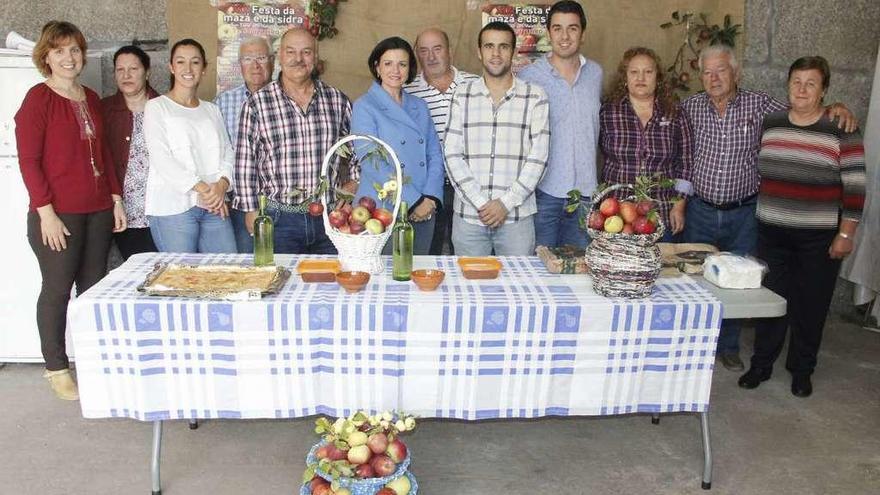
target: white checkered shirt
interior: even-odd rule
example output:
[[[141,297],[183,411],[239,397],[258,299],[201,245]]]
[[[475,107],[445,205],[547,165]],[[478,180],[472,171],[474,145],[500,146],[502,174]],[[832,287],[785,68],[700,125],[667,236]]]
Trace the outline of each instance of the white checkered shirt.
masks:
[[[548,113],[549,104],[546,94],[539,86],[514,78],[514,83],[496,108],[483,77],[465,83],[456,90],[451,103],[445,143],[445,154],[447,162],[447,174],[455,189],[454,212],[470,223],[482,225],[477,210],[492,199],[499,199],[509,212],[505,223],[512,223],[537,213],[534,191],[544,173],[548,157],[550,135]]]

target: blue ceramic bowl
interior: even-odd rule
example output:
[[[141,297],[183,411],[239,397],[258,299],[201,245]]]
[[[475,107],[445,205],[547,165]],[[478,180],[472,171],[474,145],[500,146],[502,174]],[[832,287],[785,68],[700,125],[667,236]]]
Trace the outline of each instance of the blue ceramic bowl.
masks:
[[[414,475],[407,471],[404,475],[410,480],[411,486],[410,490],[409,495],[418,495],[418,484],[416,479]],[[311,495],[311,491],[308,483],[305,483],[301,488],[300,495]],[[374,491],[369,494],[374,495],[381,487],[381,486]],[[354,491],[351,492],[354,493]]]

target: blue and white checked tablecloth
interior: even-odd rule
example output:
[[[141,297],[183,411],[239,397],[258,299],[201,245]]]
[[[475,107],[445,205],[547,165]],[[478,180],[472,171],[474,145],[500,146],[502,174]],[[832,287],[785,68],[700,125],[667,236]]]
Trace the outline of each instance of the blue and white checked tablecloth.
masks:
[[[416,257],[416,267],[440,267],[448,277],[436,292],[421,292],[410,282],[394,282],[387,273],[373,277],[365,290],[350,296],[334,283],[302,284],[294,269],[301,257],[278,255],[275,260],[294,272],[281,293],[257,301],[231,302],[141,296],[136,290],[156,261],[195,263],[245,262],[245,255],[188,255],[151,253],[134,256],[69,305],[68,318],[73,337],[84,417],[126,417],[141,420],[204,418],[290,418],[317,414],[346,415],[355,409],[402,410],[422,416],[468,419],[537,417],[551,415],[601,415],[643,412],[702,412],[708,408],[716,342],[722,316],[720,302],[689,277],[659,280],[650,300],[607,299],[593,293],[588,276],[548,274],[537,257],[502,257],[504,268],[499,279],[471,281],[461,277],[454,257]]]

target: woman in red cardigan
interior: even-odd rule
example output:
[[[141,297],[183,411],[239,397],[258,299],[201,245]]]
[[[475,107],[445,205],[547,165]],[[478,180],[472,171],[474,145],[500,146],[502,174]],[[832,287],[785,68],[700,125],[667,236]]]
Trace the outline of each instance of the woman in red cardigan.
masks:
[[[150,58],[140,47],[130,45],[119,48],[114,55],[114,75],[118,90],[115,94],[102,99],[102,113],[106,128],[106,137],[110,150],[117,177],[122,187],[124,204],[128,227],[124,232],[117,233],[114,237],[122,257],[127,260],[133,254],[158,251],[152,238],[144,210],[147,178],[149,165],[143,126],[144,108],[148,100],[160,96],[149,84]]]
[[[79,83],[78,78],[85,62],[86,42],[78,27],[66,22],[52,21],[45,25],[33,53],[33,62],[47,80],[30,89],[15,117],[17,145],[21,172],[30,198],[27,228],[29,242],[37,258],[42,276],[42,286],[37,305],[37,321],[46,368],[45,375],[57,397],[67,400],[78,400],[78,388],[70,375],[65,343],[67,302],[74,282],[79,295],[104,276],[112,233],[126,229],[126,219],[122,203],[121,190],[104,138],[99,96]]]

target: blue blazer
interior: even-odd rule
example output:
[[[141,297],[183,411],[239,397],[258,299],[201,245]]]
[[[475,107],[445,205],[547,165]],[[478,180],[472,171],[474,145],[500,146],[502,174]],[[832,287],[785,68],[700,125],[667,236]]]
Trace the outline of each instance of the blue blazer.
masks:
[[[426,103],[403,90],[401,106],[375,81],[366,93],[353,104],[351,127],[352,134],[368,134],[383,140],[394,149],[401,164],[403,176],[409,177],[409,183],[403,186],[403,199],[411,209],[424,197],[429,197],[437,203],[438,209],[442,206],[443,188],[445,174],[444,159],[438,137]],[[378,199],[373,183],[383,184],[395,176],[393,162],[385,163],[381,160],[367,160],[360,164],[360,183],[356,197],[367,196],[377,199],[377,204],[383,204]],[[389,197],[384,204],[389,209],[393,208],[393,197]],[[365,153],[363,141],[357,141],[356,149]]]

